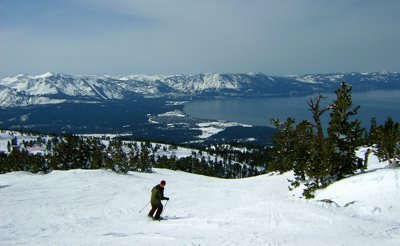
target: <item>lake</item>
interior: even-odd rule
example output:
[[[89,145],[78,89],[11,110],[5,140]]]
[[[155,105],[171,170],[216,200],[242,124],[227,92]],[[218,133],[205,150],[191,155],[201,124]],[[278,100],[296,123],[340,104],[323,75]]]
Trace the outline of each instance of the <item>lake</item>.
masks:
[[[185,112],[194,117],[205,119],[225,120],[238,122],[258,126],[272,126],[270,119],[275,118],[284,121],[289,117],[295,118],[297,123],[304,119],[312,120],[307,101],[311,98],[318,96],[317,94],[303,97],[260,98],[254,99],[237,99],[215,100],[193,101],[186,104],[184,108]],[[361,120],[364,127],[369,127],[371,118],[375,117],[380,125],[390,116],[399,123],[400,119],[400,90],[390,91],[382,91],[380,90],[361,93],[352,93],[353,104],[361,106],[357,117]],[[322,94],[329,98],[324,101],[324,105],[332,102],[336,96],[333,92],[332,94]],[[330,113],[326,113],[323,121],[326,128]]]

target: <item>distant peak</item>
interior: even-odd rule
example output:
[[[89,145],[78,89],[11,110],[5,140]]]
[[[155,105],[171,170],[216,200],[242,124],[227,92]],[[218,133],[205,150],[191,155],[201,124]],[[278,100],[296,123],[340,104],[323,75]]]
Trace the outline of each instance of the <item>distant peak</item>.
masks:
[[[46,73],[40,75],[32,76],[32,78],[37,79],[43,78],[47,78],[54,75],[54,74],[50,72],[46,72]]]

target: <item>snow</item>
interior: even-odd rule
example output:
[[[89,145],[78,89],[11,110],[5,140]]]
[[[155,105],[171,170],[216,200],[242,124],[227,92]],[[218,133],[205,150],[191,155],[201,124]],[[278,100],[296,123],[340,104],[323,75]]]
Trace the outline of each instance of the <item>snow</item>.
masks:
[[[0,151],[6,151],[7,142],[10,141],[11,141],[12,138],[16,137],[18,138],[18,142],[35,140],[39,137],[38,135],[34,135],[26,134],[14,131],[5,130],[1,130],[3,131],[0,131]]]
[[[185,117],[185,113],[179,110],[176,110],[172,111],[157,115],[160,117]]]
[[[32,76],[33,79],[45,79],[54,75],[52,74],[54,73],[48,72],[45,73],[40,75]]]
[[[316,79],[313,76],[309,75],[308,76],[304,76],[298,77],[295,79],[300,82],[309,83],[313,83],[311,84],[317,83]]]
[[[121,77],[120,78],[121,80],[126,81],[130,80],[145,81],[153,81],[162,80],[169,76],[161,75],[154,75],[136,74],[132,74],[132,75]]]
[[[148,120],[149,123],[154,124],[159,124],[159,122],[155,121],[150,118]]]
[[[0,99],[4,98],[4,91],[12,92],[10,98],[0,100],[0,107],[15,107],[47,103],[43,100],[28,100],[34,98],[48,96],[65,100],[70,103],[71,97],[81,97],[92,100],[127,99],[131,95],[139,94],[147,98],[155,98],[167,96],[167,98],[185,98],[189,96],[205,96],[213,98],[232,96],[263,96],[274,95],[287,84],[301,85],[308,92],[307,88],[326,90],[325,85],[332,82],[340,82],[346,76],[362,77],[353,82],[355,87],[360,81],[378,81],[387,84],[394,84],[398,79],[399,73],[371,73],[367,75],[355,73],[314,74],[299,76],[270,76],[260,73],[234,74],[206,73],[194,75],[184,75],[180,74],[167,76],[163,75],[131,75],[127,76],[69,75],[49,72],[39,75],[30,75],[22,74],[12,77],[0,79]],[[270,84],[274,80],[278,79],[283,83]],[[291,95],[294,91],[288,91],[286,95]],[[368,89],[372,90],[377,88],[373,86]],[[265,83],[272,85],[265,87]]]
[[[297,196],[301,191],[290,192],[287,188],[287,179],[292,177],[291,173],[280,175],[264,175],[245,179],[227,180],[156,168],[152,174],[131,172],[126,175],[121,175],[105,170],[83,170],[55,171],[46,175],[17,172],[0,175],[0,245],[301,245],[398,245],[400,238],[400,229],[399,178],[400,170],[386,169],[387,163],[379,163],[375,158],[371,158],[369,173],[354,176],[334,184],[319,192],[315,200],[305,200]],[[165,207],[164,216],[176,218],[159,222],[147,218],[148,206],[139,212],[148,202],[151,188],[163,179],[167,181],[165,195],[171,198]],[[332,199],[336,204],[328,204],[319,201],[323,199]]]
[[[251,127],[251,125],[243,124],[235,122],[221,121],[211,121],[213,122],[209,122],[199,123],[196,125],[200,127],[195,129],[201,130],[202,134],[198,136],[198,138],[203,139],[209,138],[210,137],[224,130],[229,127],[238,126],[247,127]]]
[[[225,128],[221,126],[222,127],[218,127],[211,125],[204,126],[200,125],[203,123],[199,123],[201,124],[198,124],[200,128],[198,129],[201,130],[202,134],[197,137],[201,139],[206,139],[220,132],[225,130]]]
[[[189,102],[190,101],[168,101],[167,100],[166,105],[171,105],[176,106],[183,105]]]
[[[400,196],[400,169],[388,169],[387,162],[381,163],[375,155],[371,154],[369,157],[369,167],[366,175],[358,174],[352,177],[333,184],[317,194],[316,200],[329,199],[333,200],[338,205],[346,208],[347,212],[355,216],[359,216],[367,218],[372,221],[382,221],[396,223],[400,226],[398,222],[398,216],[394,216],[395,214],[399,215],[400,207],[398,200]],[[358,156],[363,157],[366,150],[366,147],[358,151]],[[397,235],[400,237],[400,227],[398,227]]]

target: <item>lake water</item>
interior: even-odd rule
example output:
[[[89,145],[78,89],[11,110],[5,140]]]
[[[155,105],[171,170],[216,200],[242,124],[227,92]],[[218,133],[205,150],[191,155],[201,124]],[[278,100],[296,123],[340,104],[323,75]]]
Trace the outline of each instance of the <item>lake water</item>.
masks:
[[[186,104],[184,108],[185,112],[192,116],[204,119],[226,120],[259,126],[272,126],[270,119],[275,118],[285,121],[289,117],[295,118],[297,123],[304,119],[312,120],[307,101],[312,98],[318,95],[310,95],[312,96],[298,97],[270,98],[244,99],[209,100],[201,101],[193,101]],[[371,118],[375,117],[380,125],[390,116],[399,123],[400,119],[400,90],[394,91],[373,91],[362,93],[352,93],[353,105],[360,105],[361,107],[357,116],[361,120],[364,127],[369,127]],[[325,105],[332,102],[337,95],[333,94],[322,94],[328,97],[324,102]],[[324,125],[327,125],[329,114],[328,111],[323,118]]]

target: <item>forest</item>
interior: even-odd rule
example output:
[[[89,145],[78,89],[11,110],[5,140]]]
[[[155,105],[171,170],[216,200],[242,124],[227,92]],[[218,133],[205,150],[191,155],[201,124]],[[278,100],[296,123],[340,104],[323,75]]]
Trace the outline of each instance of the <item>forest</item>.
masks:
[[[18,137],[13,137],[7,144],[7,151],[0,151],[0,173],[16,171],[27,171],[35,173],[48,173],[54,170],[87,169],[108,169],[120,173],[125,173],[129,171],[144,172],[152,172],[152,168],[165,168],[210,176],[225,178],[239,178],[257,175],[265,173],[268,154],[267,147],[250,146],[238,148],[227,144],[204,147],[183,147],[173,144],[157,143],[146,141],[123,140],[124,137],[113,137],[83,136],[67,134],[58,136],[40,135],[34,140],[27,141],[25,140],[19,141]],[[40,149],[35,153],[31,153],[32,148]],[[183,149],[185,153],[179,154],[179,149]]]

